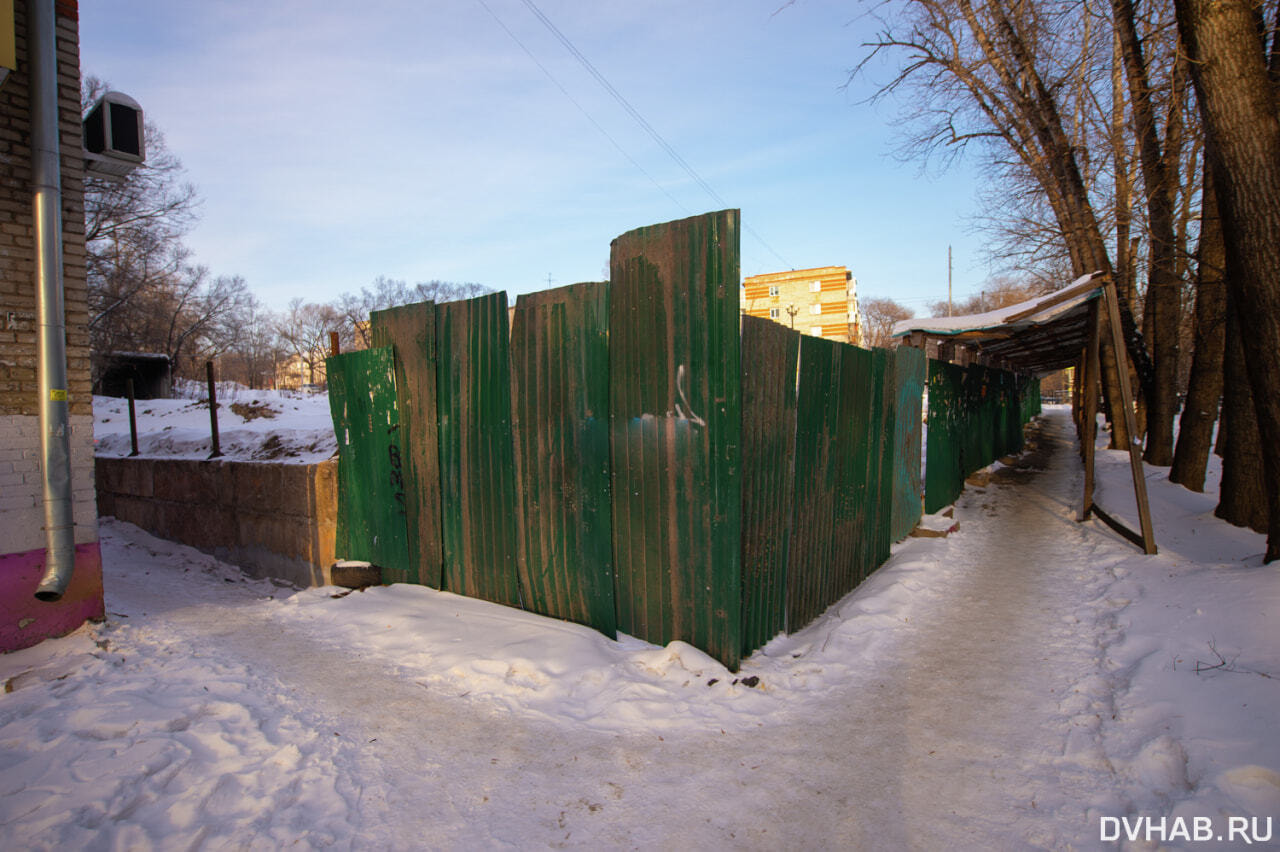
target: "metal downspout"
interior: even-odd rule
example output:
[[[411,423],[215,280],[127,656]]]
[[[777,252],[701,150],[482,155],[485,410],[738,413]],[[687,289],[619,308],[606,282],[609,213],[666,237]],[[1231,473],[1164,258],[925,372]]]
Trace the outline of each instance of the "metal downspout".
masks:
[[[71,480],[70,439],[63,267],[55,9],[53,0],[28,0],[28,51],[31,77],[33,218],[35,237],[39,338],[38,383],[46,547],[46,571],[34,596],[41,601],[58,601],[62,596],[73,574],[75,551]]]

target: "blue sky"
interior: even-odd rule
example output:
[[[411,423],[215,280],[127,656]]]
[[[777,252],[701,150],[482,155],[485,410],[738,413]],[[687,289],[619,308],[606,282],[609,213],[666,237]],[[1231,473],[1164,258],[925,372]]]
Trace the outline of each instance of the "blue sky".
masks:
[[[845,264],[859,280],[859,295],[892,297],[924,315],[926,302],[946,298],[948,244],[953,245],[955,297],[978,291],[990,272],[969,222],[976,211],[977,175],[963,163],[938,174],[894,159],[896,103],[866,104],[867,85],[842,88],[874,28],[858,3],[772,0],[534,0],[542,11],[726,203],[716,202],[611,98],[521,0],[367,0],[362,3],[290,0],[175,2],[168,0],[97,0],[80,5],[82,68],[136,99],[162,131],[204,199],[200,222],[187,239],[198,260],[217,274],[242,274],[267,305],[280,309],[294,296],[324,302],[384,275],[409,280],[473,281],[516,294],[606,276],[610,240],[629,229],[729,206],[743,211],[742,274]],[[573,98],[567,97],[493,17],[500,19]]]

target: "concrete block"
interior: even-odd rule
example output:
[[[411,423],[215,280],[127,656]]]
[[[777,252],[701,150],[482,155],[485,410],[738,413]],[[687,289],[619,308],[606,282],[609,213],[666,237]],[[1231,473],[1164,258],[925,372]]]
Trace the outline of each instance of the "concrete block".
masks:
[[[285,492],[284,486],[285,476],[281,465],[246,463],[230,465],[234,505],[246,510],[279,513],[288,504],[290,495]]]
[[[216,505],[218,501],[218,479],[220,466],[201,461],[176,460],[174,461],[153,461],[153,493],[158,500],[205,505]]]

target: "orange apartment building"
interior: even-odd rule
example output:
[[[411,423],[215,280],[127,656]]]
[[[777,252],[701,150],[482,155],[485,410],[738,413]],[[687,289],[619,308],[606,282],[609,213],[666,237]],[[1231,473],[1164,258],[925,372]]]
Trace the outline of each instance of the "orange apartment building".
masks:
[[[856,280],[845,266],[831,266],[749,276],[743,281],[741,307],[743,314],[772,319],[805,334],[860,345],[864,342],[856,292]]]

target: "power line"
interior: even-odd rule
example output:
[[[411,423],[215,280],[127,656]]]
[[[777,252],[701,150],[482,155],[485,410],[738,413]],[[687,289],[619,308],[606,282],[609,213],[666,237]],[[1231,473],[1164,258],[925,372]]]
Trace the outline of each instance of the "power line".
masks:
[[[573,43],[568,37],[563,34],[532,0],[521,0],[524,4],[592,76],[634,120],[671,158],[679,166],[723,209],[730,206],[644,117],[602,74]],[[744,223],[743,228],[786,267],[795,268],[752,228]]]
[[[613,146],[616,150],[652,182],[657,188],[682,210],[689,214],[690,211],[683,205],[665,188],[607,132],[569,92],[551,72],[537,58],[531,51],[483,0],[476,0],[511,38],[518,45],[543,73],[582,114]]]

